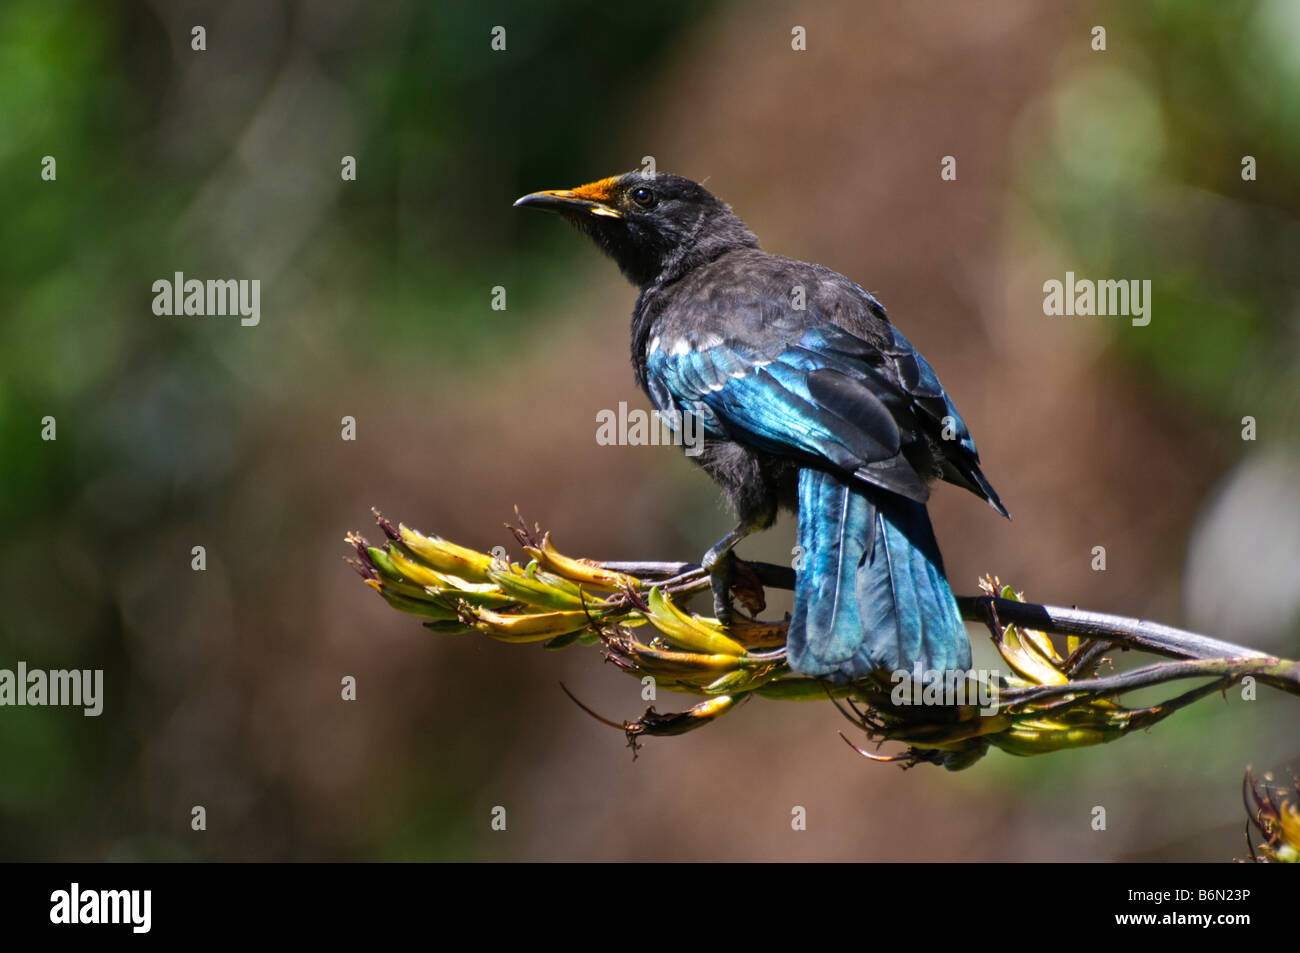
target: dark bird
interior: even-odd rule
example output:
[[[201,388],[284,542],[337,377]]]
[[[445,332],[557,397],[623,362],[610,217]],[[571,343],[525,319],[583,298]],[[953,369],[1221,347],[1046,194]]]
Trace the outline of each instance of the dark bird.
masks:
[[[638,383],[667,421],[695,415],[705,438],[696,459],[723,490],[737,515],[737,526],[704,554],[718,618],[728,621],[735,545],[751,533],[770,527],[782,506],[798,513],[795,601],[787,639],[787,660],[793,671],[843,681],[876,671],[969,669],[970,648],[927,513],[928,483],[938,478],[969,489],[1006,517],[1007,512],[980,469],[978,453],[967,427],[930,366],[891,323],[878,300],[849,279],[824,267],[769,254],[730,207],[693,181],[675,175],[634,172],[569,189],[526,194],[514,204],[556,211],[592,238],[641,292],[632,314],[631,355]]]

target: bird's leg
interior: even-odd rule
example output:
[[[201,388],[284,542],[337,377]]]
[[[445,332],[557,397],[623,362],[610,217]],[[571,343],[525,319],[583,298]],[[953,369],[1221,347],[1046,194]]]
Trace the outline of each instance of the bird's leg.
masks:
[[[705,553],[701,561],[702,567],[709,572],[714,605],[715,616],[722,625],[730,625],[732,609],[730,591],[734,574],[735,562],[734,547],[754,530],[753,526],[742,523],[728,533]]]

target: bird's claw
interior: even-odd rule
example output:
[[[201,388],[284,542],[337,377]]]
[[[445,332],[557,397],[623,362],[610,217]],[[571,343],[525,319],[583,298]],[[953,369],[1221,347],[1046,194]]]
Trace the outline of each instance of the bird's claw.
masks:
[[[719,623],[729,627],[733,616],[733,608],[731,596],[731,589],[735,571],[735,556],[730,550],[710,559],[707,555],[704,566],[710,574],[710,583],[713,599],[714,614]]]

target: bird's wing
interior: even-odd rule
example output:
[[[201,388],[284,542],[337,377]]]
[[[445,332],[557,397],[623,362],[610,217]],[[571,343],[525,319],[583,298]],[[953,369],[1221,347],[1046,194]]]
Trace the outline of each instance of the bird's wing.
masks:
[[[697,348],[678,345],[668,348],[654,341],[646,358],[651,398],[661,410],[670,401],[674,410],[699,416],[705,430],[776,454],[806,459],[811,464],[831,468],[918,501],[928,500],[928,489],[901,452],[906,434],[872,385],[871,369],[844,355],[824,350],[813,332],[806,332],[798,341],[771,354],[724,341]]]
[[[839,354],[869,365],[877,361],[878,369],[874,382],[901,424],[929,437],[940,450],[944,479],[974,492],[1004,516],[1009,516],[996,492],[981,471],[978,451],[967,426],[931,366],[895,326],[888,325],[889,341],[880,349],[832,324],[805,333],[819,336],[823,352]]]
[[[924,503],[929,496],[925,483],[902,454],[904,448],[928,435],[943,450],[945,477],[971,489],[1005,514],[996,495],[979,470],[977,450],[966,426],[929,364],[891,324],[887,344],[880,348],[827,321],[805,328],[794,341],[760,350],[739,342],[712,339],[707,346],[690,346],[678,341],[667,347],[656,340],[646,358],[651,397],[659,408],[697,414],[706,430],[778,454],[798,456]]]

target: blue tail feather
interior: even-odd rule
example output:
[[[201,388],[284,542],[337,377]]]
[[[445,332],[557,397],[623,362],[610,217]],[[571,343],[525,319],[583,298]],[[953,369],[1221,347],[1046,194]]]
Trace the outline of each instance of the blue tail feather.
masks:
[[[942,560],[924,504],[872,488],[866,493],[823,471],[805,468],[799,472],[799,543],[802,559],[796,570],[795,602],[787,644],[788,661],[794,671],[849,681],[878,669],[911,671],[917,661],[925,671],[970,668],[970,647],[954,597],[944,574]]]

